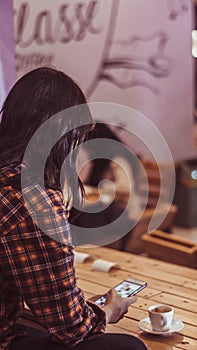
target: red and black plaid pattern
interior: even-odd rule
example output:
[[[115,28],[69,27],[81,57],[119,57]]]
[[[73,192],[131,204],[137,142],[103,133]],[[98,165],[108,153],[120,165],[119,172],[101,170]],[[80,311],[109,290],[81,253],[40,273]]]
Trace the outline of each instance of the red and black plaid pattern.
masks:
[[[20,168],[3,170],[0,180],[0,327],[0,350],[4,350],[9,346],[11,339],[11,327],[23,309],[24,300],[37,319],[38,323],[44,326],[54,338],[70,346],[75,345],[87,337],[104,332],[105,326],[105,314],[99,307],[85,300],[82,290],[78,288],[75,276],[73,247],[65,208],[61,192],[48,189],[46,193],[39,185],[27,188],[21,193],[9,185],[9,177],[19,173]],[[25,203],[23,197],[27,199]]]

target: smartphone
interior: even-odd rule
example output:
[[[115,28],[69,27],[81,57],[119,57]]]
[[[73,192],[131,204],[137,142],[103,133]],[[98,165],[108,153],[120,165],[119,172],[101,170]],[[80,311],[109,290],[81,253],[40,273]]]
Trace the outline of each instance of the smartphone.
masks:
[[[127,278],[114,287],[113,289],[115,289],[120,296],[124,298],[132,296],[136,294],[147,286],[147,283],[143,281],[131,278]],[[105,305],[108,293],[107,293],[102,296],[94,301],[95,303],[101,307],[102,307]]]

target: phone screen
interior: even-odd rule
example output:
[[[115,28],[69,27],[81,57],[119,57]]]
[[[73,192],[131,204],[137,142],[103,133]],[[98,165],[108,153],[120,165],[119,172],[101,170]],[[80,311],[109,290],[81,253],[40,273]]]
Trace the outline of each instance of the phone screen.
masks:
[[[121,297],[125,298],[134,295],[141,290],[146,287],[147,284],[144,282],[137,283],[137,280],[135,283],[135,280],[125,280],[121,282],[121,283],[114,287],[114,288]],[[102,307],[103,305],[104,307],[107,297],[107,293],[105,294],[95,301],[96,304]]]
[[[139,289],[142,289],[139,287],[143,287],[140,285],[126,280],[122,282],[117,286],[115,287],[114,288],[121,297],[128,297],[135,294]]]

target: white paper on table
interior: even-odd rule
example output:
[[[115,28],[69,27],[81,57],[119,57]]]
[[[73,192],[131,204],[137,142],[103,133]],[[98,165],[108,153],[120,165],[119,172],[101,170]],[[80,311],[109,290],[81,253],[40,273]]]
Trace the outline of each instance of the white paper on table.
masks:
[[[92,270],[102,271],[105,272],[109,272],[111,268],[119,268],[119,265],[116,263],[101,259],[97,259],[97,261],[96,259],[92,265]]]
[[[74,252],[75,260],[75,262],[80,263],[84,263],[86,260],[91,259],[92,259],[92,256],[90,254],[79,252],[75,251],[77,252]]]

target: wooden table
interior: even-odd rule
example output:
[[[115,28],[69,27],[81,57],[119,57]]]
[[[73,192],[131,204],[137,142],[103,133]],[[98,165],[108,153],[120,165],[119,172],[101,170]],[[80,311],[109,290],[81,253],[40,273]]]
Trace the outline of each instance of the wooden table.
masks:
[[[149,350],[176,350],[180,349],[191,350],[197,350],[197,270],[172,264],[149,258],[102,247],[98,248],[79,248],[75,250],[90,254],[94,260],[88,260],[83,263],[76,263],[76,271],[78,280],[78,284],[84,291],[87,298],[89,298],[96,294],[102,294],[117,284],[128,276],[146,281],[149,286],[139,293],[137,302],[131,305],[126,316],[115,325],[108,325],[106,332],[112,332],[127,333],[138,337],[144,341]],[[156,335],[145,333],[138,328],[138,324],[140,320],[148,316],[147,310],[149,306],[156,303],[171,304],[175,310],[175,317],[184,323],[184,328],[178,333],[174,333],[168,336]],[[92,262],[96,259],[103,259],[114,262],[119,264],[120,269],[113,269],[109,272],[91,271]]]

